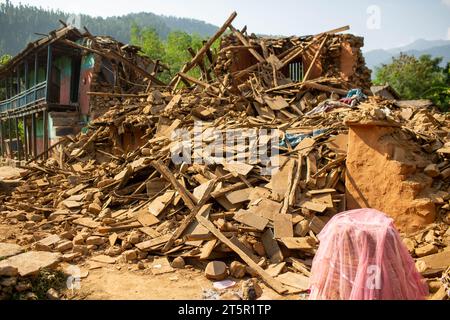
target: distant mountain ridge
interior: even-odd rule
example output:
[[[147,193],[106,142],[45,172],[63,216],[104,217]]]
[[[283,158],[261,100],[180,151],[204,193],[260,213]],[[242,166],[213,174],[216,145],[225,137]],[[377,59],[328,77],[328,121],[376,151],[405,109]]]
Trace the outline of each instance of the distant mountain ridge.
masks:
[[[57,20],[67,21],[71,15],[67,13],[57,10],[48,10],[32,6],[24,5],[14,5],[7,1],[0,4],[0,28],[1,32],[0,43],[0,54],[5,53],[14,55],[21,51],[28,43],[35,40],[40,37],[37,33],[45,34],[62,26]],[[80,15],[81,27],[86,26],[90,32],[96,35],[109,35],[122,42],[127,43],[130,41],[130,29],[132,24],[135,23],[142,27],[150,27],[154,28],[162,39],[165,39],[170,32],[176,30],[184,31],[190,34],[197,34],[204,37],[213,35],[217,31],[218,27],[202,21],[188,18],[179,18],[170,16],[158,15],[146,12],[141,12],[118,16],[105,18],[86,15]]]
[[[417,57],[425,54],[429,54],[433,57],[442,57],[443,59],[442,65],[444,65],[450,61],[450,40],[429,40],[419,39],[406,46],[386,50],[380,49],[374,50],[364,53],[367,66],[373,70],[377,67],[390,62],[394,56],[396,57],[403,53]]]

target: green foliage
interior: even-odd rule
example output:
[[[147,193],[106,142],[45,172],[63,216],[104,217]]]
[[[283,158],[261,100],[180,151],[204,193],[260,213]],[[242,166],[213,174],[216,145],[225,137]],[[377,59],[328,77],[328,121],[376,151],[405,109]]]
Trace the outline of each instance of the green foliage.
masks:
[[[393,59],[391,63],[376,69],[376,75],[374,83],[381,85],[388,83],[398,92],[403,99],[430,99],[444,111],[448,111],[450,99],[450,64],[445,68],[440,67],[440,63],[442,62],[442,58],[433,58],[429,55],[424,55],[418,58],[404,54],[402,54],[398,57]]]
[[[5,55],[0,56],[0,67],[2,67],[2,66],[7,64],[12,58],[12,56],[7,54],[3,54]]]
[[[154,60],[162,60],[165,54],[165,50],[164,46],[157,33],[155,29],[147,27],[141,29],[137,24],[133,23],[131,30],[130,43],[141,47],[144,54],[150,57]]]
[[[137,25],[137,23],[133,23],[131,27],[130,34],[131,43],[141,47],[144,54],[155,60],[157,59],[161,61],[170,68],[169,72],[164,72],[160,77],[160,79],[168,83],[174,75],[181,70],[184,64],[192,59],[192,55],[188,49],[191,48],[195,54],[203,45],[204,38],[197,34],[191,35],[182,31],[173,31],[169,33],[166,40],[164,41],[159,38],[155,30],[150,28],[142,28]],[[198,68],[195,68],[188,73],[192,76],[198,78],[202,75]],[[218,47],[219,41],[213,45],[213,49]],[[206,67],[209,67],[209,63],[206,63]]]

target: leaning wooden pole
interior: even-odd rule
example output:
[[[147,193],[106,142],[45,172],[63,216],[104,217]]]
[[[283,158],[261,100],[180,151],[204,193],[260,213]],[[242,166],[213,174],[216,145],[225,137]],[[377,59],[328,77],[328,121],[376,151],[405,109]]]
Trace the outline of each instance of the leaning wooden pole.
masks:
[[[233,12],[223,25],[205,44],[197,53],[193,59],[182,68],[181,73],[186,73],[196,66],[203,57],[214,43],[224,33],[234,20],[238,14],[235,12]],[[180,80],[179,74],[172,79],[169,85],[172,89],[176,88]]]

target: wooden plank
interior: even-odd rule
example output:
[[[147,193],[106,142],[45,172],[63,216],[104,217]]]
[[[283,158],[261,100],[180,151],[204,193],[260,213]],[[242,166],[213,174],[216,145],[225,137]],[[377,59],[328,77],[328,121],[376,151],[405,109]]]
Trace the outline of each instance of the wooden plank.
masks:
[[[241,210],[234,215],[233,219],[248,226],[252,227],[260,231],[264,231],[264,230],[269,222],[269,220],[265,218],[259,216],[251,212],[247,211]]]
[[[205,205],[208,200],[210,199],[212,190],[216,187],[217,180],[211,180],[209,185],[206,190],[203,196],[195,207],[173,234],[173,235],[166,244],[161,252],[167,252],[171,247],[175,241],[175,240],[179,238],[195,218],[197,214],[201,214],[202,211],[209,210],[212,205],[213,204]]]
[[[310,229],[316,234],[320,233],[323,228],[324,228],[326,224],[319,218],[318,217],[314,217],[310,222]]]
[[[151,203],[148,207],[148,212],[155,216],[156,217],[160,216],[168,206],[173,200],[175,196],[175,191],[169,190],[167,192],[153,200]]]
[[[195,204],[192,199],[195,197],[183,186],[181,184],[174,176],[166,166],[158,160],[159,161],[154,161],[153,160],[152,165],[165,179],[169,181],[172,185],[178,192],[184,201],[187,207],[191,210],[195,209]]]
[[[228,239],[237,247],[241,250],[252,260],[256,263],[259,263],[260,259],[259,257],[255,255],[251,249],[250,249],[242,242],[235,236],[232,236],[232,237]],[[224,235],[228,238],[226,234],[227,233],[221,233]]]
[[[138,221],[139,222],[140,222],[143,227],[149,227],[157,224],[160,223],[160,220],[154,215],[150,213],[149,213],[148,209],[142,209],[137,213],[136,217]]]
[[[155,247],[163,244],[167,242],[171,238],[171,234],[167,234],[162,236],[161,236],[144,242],[136,244],[136,246],[139,250],[146,251],[147,251]]]
[[[261,236],[261,237],[266,253],[270,259],[271,263],[281,263],[284,259],[284,258],[277,242],[274,238],[273,232],[269,229]]]
[[[230,29],[233,33],[245,47],[247,47],[249,51],[259,62],[264,63],[265,61],[265,60],[257,51],[252,48],[250,44],[247,40],[242,34],[242,33],[237,30],[231,25],[229,27]]]
[[[312,201],[307,201],[302,204],[301,203],[301,207],[315,212],[322,213],[326,211],[327,209],[327,205],[321,203],[317,203]]]
[[[267,199],[263,199],[255,205],[249,208],[249,212],[250,211],[260,216],[268,219],[272,221],[274,221],[276,214],[277,216],[280,212],[282,205],[278,202]]]
[[[212,192],[211,196],[214,198],[219,198],[229,193],[237,190],[242,189],[246,187],[246,185],[244,182],[241,182],[234,184],[220,189],[216,191]],[[252,183],[257,181],[257,179],[251,178],[253,179],[248,179],[249,182]]]
[[[195,57],[188,63],[182,68],[181,72],[186,73],[198,64],[198,63],[204,56],[208,52],[210,48],[214,43],[227,29],[231,24],[238,14],[234,11],[218,31],[211,37],[197,53]],[[177,86],[179,79],[178,75],[170,82],[169,86],[175,89]]]
[[[291,208],[295,204],[297,197],[297,192],[301,178],[302,172],[302,166],[303,158],[302,154],[299,154],[298,157],[296,169],[293,183],[290,192],[288,202],[288,204]]]
[[[178,75],[182,78],[190,82],[198,85],[206,89],[212,89],[215,93],[219,93],[220,91],[219,89],[209,84],[199,80],[189,75],[182,72],[179,72]]]
[[[286,183],[292,175],[294,168],[295,163],[294,159],[288,159],[286,164],[277,172],[272,176],[271,181],[271,186],[273,198],[274,200],[279,201],[283,200],[287,192],[289,187]]]
[[[248,189],[237,190],[239,191],[234,191],[229,193],[225,196],[232,204],[236,204],[244,202],[249,201],[250,192],[254,189],[252,188],[246,188]]]
[[[306,265],[299,259],[293,257],[289,257],[286,261],[291,263],[293,268],[294,268],[305,275],[305,276],[310,277],[311,275],[311,274]]]
[[[218,242],[217,238],[212,240],[208,241],[203,247],[201,250],[200,258],[198,259],[202,260],[205,260],[209,258],[211,254]]]
[[[335,193],[336,191],[336,189],[328,188],[326,189],[314,190],[310,190],[307,192],[307,196],[311,196],[330,193]]]
[[[314,82],[308,81],[302,83],[302,87],[310,88],[311,89],[315,89],[326,92],[332,93],[336,93],[342,95],[347,95],[348,91],[343,89],[336,88],[329,86],[321,84]]]
[[[264,282],[278,293],[281,294],[285,293],[287,291],[280,282],[272,277],[250,258],[247,254],[234,244],[215,227],[210,221],[205,218],[201,216],[197,216],[197,220],[203,225],[212,233],[222,242],[239,255],[255,272],[259,274]]]
[[[292,219],[292,215],[288,214],[278,214],[280,215],[275,215],[274,222],[274,235],[276,239],[284,238],[289,237],[294,237]]]
[[[308,69],[304,76],[303,81],[303,82],[308,80],[312,70],[325,44],[328,39],[328,35],[325,35],[325,36],[316,53],[308,68]]]
[[[315,241],[313,238],[309,237],[287,237],[285,238],[280,238],[279,241],[285,245],[288,249],[295,250],[311,250],[315,248]]]
[[[238,177],[238,175],[247,176],[251,171],[254,167],[245,163],[224,163],[223,168],[231,173],[235,173]]]
[[[284,284],[301,290],[304,291],[308,290],[310,285],[309,278],[302,275],[291,272],[287,272],[275,278],[279,281]]]

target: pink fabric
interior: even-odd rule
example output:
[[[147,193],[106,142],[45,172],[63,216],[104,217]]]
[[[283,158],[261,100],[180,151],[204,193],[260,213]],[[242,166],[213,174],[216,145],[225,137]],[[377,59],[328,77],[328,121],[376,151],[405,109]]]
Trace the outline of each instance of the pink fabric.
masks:
[[[333,217],[318,236],[320,243],[318,251],[313,261],[311,280],[310,300],[423,300],[428,294],[428,287],[416,269],[414,261],[404,245],[391,219],[379,211],[371,209],[359,209],[342,213]]]

